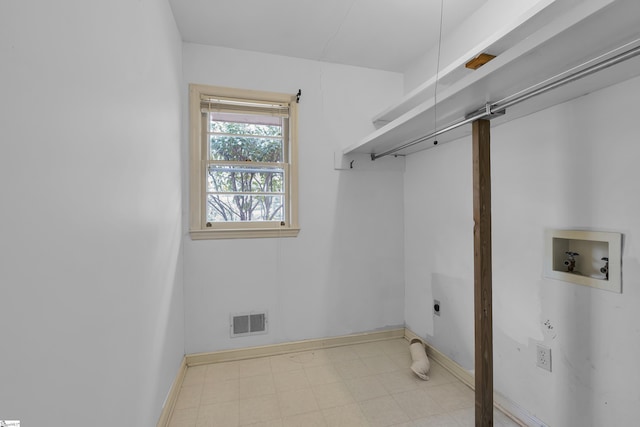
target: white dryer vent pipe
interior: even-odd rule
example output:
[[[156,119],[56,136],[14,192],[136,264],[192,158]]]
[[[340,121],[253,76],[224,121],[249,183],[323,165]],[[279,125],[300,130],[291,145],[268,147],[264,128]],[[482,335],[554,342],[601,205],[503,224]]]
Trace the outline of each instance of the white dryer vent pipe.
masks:
[[[425,348],[424,343],[419,339],[415,338],[410,341],[410,350],[412,361],[411,370],[420,378],[424,380],[429,380],[428,374],[430,367],[430,363],[427,357]]]

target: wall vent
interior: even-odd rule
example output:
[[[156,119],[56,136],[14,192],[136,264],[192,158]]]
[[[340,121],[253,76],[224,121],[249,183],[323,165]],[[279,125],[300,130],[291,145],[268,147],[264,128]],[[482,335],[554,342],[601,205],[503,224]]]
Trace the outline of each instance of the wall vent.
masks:
[[[238,313],[230,315],[230,333],[231,337],[235,337],[262,334],[267,334],[267,312],[252,312],[250,313]]]

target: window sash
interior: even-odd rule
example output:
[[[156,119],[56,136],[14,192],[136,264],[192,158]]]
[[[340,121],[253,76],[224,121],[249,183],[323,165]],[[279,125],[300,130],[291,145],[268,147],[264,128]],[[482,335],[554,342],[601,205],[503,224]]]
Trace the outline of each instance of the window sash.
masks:
[[[271,225],[273,227],[279,227],[291,225],[290,211],[291,213],[290,180],[289,165],[281,163],[277,164],[283,172],[283,188],[282,192],[272,192],[258,191],[254,192],[240,191],[231,191],[227,192],[221,191],[209,191],[207,188],[207,165],[222,163],[226,165],[238,165],[238,163],[232,162],[213,162],[202,162],[208,164],[202,168],[204,174],[203,181],[203,192],[201,210],[202,223],[208,228],[212,229],[221,228],[236,228],[238,225],[253,224]],[[208,199],[210,195],[232,195],[263,196],[279,196],[283,198],[282,207],[282,218],[277,220],[253,220],[231,221],[209,221],[207,217]]]
[[[260,162],[240,162],[208,160],[203,160],[201,169],[202,170],[201,185],[202,191],[201,214],[202,222],[206,228],[214,229],[219,228],[234,228],[241,224],[261,224],[262,226],[269,225],[273,227],[279,227],[291,225],[290,163]],[[282,197],[282,218],[274,221],[266,220],[214,221],[209,221],[207,213],[209,195],[232,195],[263,196],[278,196]],[[212,191],[208,189],[208,176],[209,166],[225,166],[236,167],[240,170],[250,171],[251,170],[262,171],[267,170],[283,172],[283,186],[282,191],[278,192],[266,191]]]

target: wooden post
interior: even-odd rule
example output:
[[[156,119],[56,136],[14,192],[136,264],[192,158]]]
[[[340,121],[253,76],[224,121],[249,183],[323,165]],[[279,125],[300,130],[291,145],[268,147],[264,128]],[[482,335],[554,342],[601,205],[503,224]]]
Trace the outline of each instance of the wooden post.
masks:
[[[493,427],[493,350],[492,327],[492,284],[491,201],[490,148],[490,121],[481,119],[472,123],[473,157],[473,199],[474,235],[474,272],[475,350],[475,427]]]

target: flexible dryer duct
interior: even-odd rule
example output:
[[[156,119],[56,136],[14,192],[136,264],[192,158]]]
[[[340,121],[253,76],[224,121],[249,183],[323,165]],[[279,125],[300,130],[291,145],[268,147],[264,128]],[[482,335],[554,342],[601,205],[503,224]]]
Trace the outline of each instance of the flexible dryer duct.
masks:
[[[423,343],[420,339],[415,338],[410,341],[410,350],[412,361],[411,369],[417,376],[423,380],[430,380],[427,374],[430,368],[430,363],[427,357],[425,347]]]

